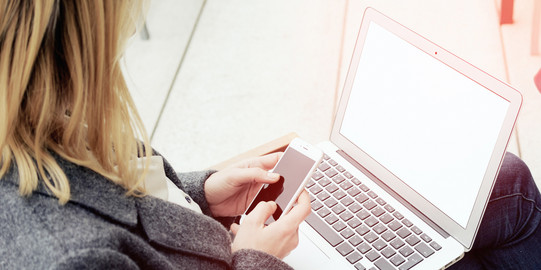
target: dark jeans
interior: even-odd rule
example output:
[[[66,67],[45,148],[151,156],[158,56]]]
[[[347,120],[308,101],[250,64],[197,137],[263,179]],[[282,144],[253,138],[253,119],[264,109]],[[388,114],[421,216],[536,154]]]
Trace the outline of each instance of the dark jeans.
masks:
[[[449,269],[541,269],[541,196],[528,168],[525,163],[513,154],[507,153],[486,210],[473,247],[471,251],[465,254],[464,258]]]

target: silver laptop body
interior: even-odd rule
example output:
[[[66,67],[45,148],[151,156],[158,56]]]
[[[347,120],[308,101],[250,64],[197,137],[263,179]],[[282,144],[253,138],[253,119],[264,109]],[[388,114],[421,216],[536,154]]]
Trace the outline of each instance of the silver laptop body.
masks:
[[[297,269],[443,269],[459,260],[472,246],[522,103],[522,98],[519,92],[375,10],[368,8],[365,12],[329,141],[317,145],[327,154],[307,188],[312,197],[312,213],[301,226],[299,246],[284,260]]]

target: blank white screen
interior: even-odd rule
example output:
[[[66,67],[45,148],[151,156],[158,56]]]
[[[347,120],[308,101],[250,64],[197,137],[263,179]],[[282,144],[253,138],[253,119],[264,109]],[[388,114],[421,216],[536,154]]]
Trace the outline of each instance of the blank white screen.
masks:
[[[369,28],[340,131],[340,133],[442,211],[462,226],[466,226],[509,105],[509,102],[376,24],[372,22]]]

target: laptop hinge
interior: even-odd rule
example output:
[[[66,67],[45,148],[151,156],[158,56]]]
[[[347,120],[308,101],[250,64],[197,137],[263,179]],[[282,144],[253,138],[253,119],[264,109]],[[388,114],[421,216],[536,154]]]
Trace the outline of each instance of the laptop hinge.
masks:
[[[417,209],[397,193],[386,185],[371,173],[365,168],[348,155],[342,150],[337,150],[336,152],[352,164],[364,174],[377,184],[379,186],[391,195],[430,226],[444,238],[448,238],[450,235],[444,230],[430,219],[423,214]]]

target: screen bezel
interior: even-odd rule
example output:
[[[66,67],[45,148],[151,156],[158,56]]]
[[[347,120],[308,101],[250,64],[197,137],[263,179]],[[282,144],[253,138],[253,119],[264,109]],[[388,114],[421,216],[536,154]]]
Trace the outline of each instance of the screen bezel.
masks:
[[[513,130],[522,102],[522,96],[517,90],[477,68],[384,15],[372,8],[367,8],[365,11],[342,93],[339,103],[337,114],[331,133],[330,140],[355,160],[388,187],[396,191],[414,207],[456,239],[468,250],[472,247],[474,239],[491,192]],[[369,27],[372,22],[380,26],[434,58],[507,100],[510,104],[492,154],[469,220],[465,228],[456,222],[424,198],[362,150],[346,138],[340,132],[349,96],[351,92],[364,43]]]

